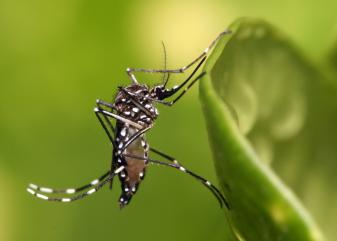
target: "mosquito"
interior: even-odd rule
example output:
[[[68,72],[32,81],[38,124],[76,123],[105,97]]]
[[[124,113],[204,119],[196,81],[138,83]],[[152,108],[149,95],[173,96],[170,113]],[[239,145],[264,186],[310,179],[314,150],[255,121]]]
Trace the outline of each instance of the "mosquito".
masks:
[[[187,169],[174,158],[157,149],[150,147],[145,137],[146,132],[152,128],[159,114],[155,104],[161,104],[171,107],[206,73],[204,72],[196,76],[195,75],[205,61],[209,52],[220,38],[231,32],[227,30],[219,34],[203,52],[203,53],[187,65],[178,69],[159,69],[127,68],[126,72],[132,83],[125,87],[119,87],[114,102],[110,103],[99,99],[96,102],[96,106],[94,112],[110,141],[112,145],[112,156],[111,167],[108,171],[98,178],[87,184],[77,188],[55,189],[29,184],[27,191],[37,197],[49,201],[70,202],[84,198],[98,191],[109,182],[111,190],[114,177],[118,176],[121,186],[121,194],[119,198],[120,209],[129,204],[132,198],[136,193],[140,184],[144,178],[149,164],[155,164],[175,169],[190,175],[197,180],[212,192],[219,202],[221,207],[224,205],[229,209],[229,204],[219,189],[210,182],[201,176]],[[137,81],[135,74],[136,72],[155,73],[160,73],[168,76],[163,79],[162,83],[150,87]],[[182,83],[171,88],[166,88],[170,74],[182,74],[193,66],[195,66],[192,72]],[[149,157],[149,153],[154,153],[167,161],[163,161],[155,160]],[[171,97],[174,99],[170,101],[166,99]],[[61,193],[64,197],[58,197]]]

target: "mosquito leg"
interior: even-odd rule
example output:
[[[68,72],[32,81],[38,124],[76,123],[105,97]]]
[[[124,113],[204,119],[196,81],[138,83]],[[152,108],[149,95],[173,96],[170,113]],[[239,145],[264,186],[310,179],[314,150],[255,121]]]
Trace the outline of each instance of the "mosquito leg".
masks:
[[[97,98],[96,103],[99,108],[102,108],[102,106],[108,107],[114,110],[116,110],[116,107],[111,103],[109,103],[99,99],[98,100]]]
[[[192,176],[198,180],[215,195],[219,202],[221,207],[223,202],[229,210],[230,209],[229,205],[227,201],[222,194],[218,189],[218,188],[214,186],[214,185],[204,178],[187,169],[180,165],[167,163],[159,161],[153,160],[149,160],[150,163],[157,164],[174,168],[179,170]]]
[[[98,118],[100,123],[111,141],[112,145],[113,145],[114,149],[117,149],[116,143],[113,137],[115,134],[115,129],[112,124],[109,118],[111,118],[111,116],[109,115],[107,115],[101,112],[96,112],[95,110],[95,113]],[[96,99],[97,108],[98,106],[99,110],[106,111],[102,109],[102,106],[111,108],[111,109],[115,110],[115,106],[112,104],[98,99],[97,101]],[[116,164],[114,161],[114,156],[112,156],[110,171],[110,174],[112,174],[114,169],[115,169]],[[112,188],[113,183],[111,179],[109,186],[110,191]],[[101,115],[102,115],[105,121],[102,120]],[[109,131],[108,129],[109,126]],[[108,124],[108,128],[107,126]]]
[[[109,175],[110,171],[108,171],[100,177],[92,181],[91,182],[80,187],[74,188],[60,189],[56,189],[45,187],[38,186],[34,184],[29,184],[29,188],[37,192],[45,193],[60,194],[60,193],[65,194],[72,194],[80,192],[89,188],[96,185],[102,181]]]
[[[123,117],[108,111],[104,110],[100,108],[96,107],[95,109],[94,107],[94,112],[96,112],[104,114],[106,116],[111,117],[118,120],[128,124],[131,126],[132,126],[138,129],[143,129],[143,126],[137,123]]]
[[[98,119],[100,123],[107,135],[114,147],[115,148],[116,148],[115,143],[113,136],[115,135],[115,129],[114,127],[107,116],[100,112],[96,112],[95,110],[95,114]],[[113,108],[114,108],[111,104],[98,99],[96,102],[98,108],[102,109],[101,106],[101,105],[106,106]],[[100,117],[103,116],[104,120],[104,122],[102,118]],[[109,126],[109,130],[108,128]]]
[[[185,66],[181,68],[177,69],[154,69],[134,68],[127,68],[126,72],[130,78],[134,83],[138,83],[133,73],[136,72],[156,73],[184,73],[184,71],[185,71],[207,55],[210,50],[221,37],[226,34],[228,34],[231,32],[226,30],[218,35],[216,39],[214,39],[210,45],[205,49],[201,55],[200,55],[195,59],[191,62]]]
[[[122,170],[126,167],[122,166],[121,167],[117,169],[111,174],[102,182],[94,188],[93,188],[86,192],[72,197],[67,197],[59,198],[49,197],[45,195],[41,194],[30,188],[27,188],[27,191],[33,195],[37,197],[48,201],[67,202],[71,202],[77,200],[82,199],[96,192],[113,179],[115,175],[122,171]]]
[[[155,153],[169,161],[176,164],[180,165],[178,161],[174,158],[158,150],[151,147],[148,149],[153,152],[154,153]]]
[[[206,179],[178,164],[174,164],[163,162],[142,157],[134,156],[135,155],[124,154],[124,156],[129,157],[135,158],[137,159],[146,160],[153,164],[156,164],[165,166],[169,167],[174,168],[190,175],[195,178],[202,183],[205,187],[209,189],[218,200],[220,204],[221,208],[223,203],[224,203],[228,210],[230,207],[227,201],[217,187],[216,187],[207,180]]]
[[[175,86],[172,88],[163,90],[163,94],[162,92],[160,97],[159,95],[159,99],[165,99],[170,97],[177,93],[178,91],[186,85],[195,74],[200,67],[203,63],[205,61],[206,57],[204,57],[197,66],[194,70],[184,82],[177,86]],[[193,85],[198,80],[206,73],[204,72],[203,72],[195,78],[179,95],[179,96],[174,99],[173,101],[163,103],[166,105],[171,106],[185,94]]]
[[[192,86],[207,73],[205,72],[203,72],[195,78],[180,94],[176,97],[173,101],[169,102],[169,106],[171,106],[177,102]]]
[[[116,148],[115,139],[114,141],[113,134],[115,132],[110,133],[106,125],[107,122],[111,124],[107,119],[105,115],[103,115],[105,120],[105,123],[103,120],[101,116],[101,113],[99,112],[95,112],[95,114],[104,130],[113,146],[115,147],[113,148]],[[110,129],[111,131],[111,128]]]

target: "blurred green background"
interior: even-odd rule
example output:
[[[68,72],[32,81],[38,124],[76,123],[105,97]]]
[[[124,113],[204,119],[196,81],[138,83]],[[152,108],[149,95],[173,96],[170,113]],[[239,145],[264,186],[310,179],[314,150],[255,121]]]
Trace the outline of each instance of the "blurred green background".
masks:
[[[31,182],[53,187],[71,187],[86,183],[104,172],[110,166],[111,146],[92,112],[96,98],[112,100],[117,86],[130,83],[124,71],[128,67],[144,67],[159,68],[164,65],[161,41],[165,42],[168,55],[168,66],[172,68],[185,65],[204,49],[217,34],[223,30],[237,17],[246,16],[262,17],[282,29],[315,63],[322,64],[328,51],[334,42],[337,24],[336,1],[291,1],[243,0],[211,1],[202,0],[190,1],[109,1],[105,0],[91,1],[72,0],[44,1],[0,0],[0,191],[0,240],[120,240],[223,240],[225,221],[216,201],[204,188],[189,177],[165,168],[152,166],[138,193],[128,207],[121,211],[118,207],[119,183],[111,193],[106,189],[84,200],[70,204],[50,203],[33,198],[25,190],[26,185]],[[161,114],[155,126],[148,134],[150,144],[174,156],[188,167],[216,183],[205,127],[196,87],[173,108],[159,107]],[[161,80],[161,76],[138,75],[146,83],[156,83]]]

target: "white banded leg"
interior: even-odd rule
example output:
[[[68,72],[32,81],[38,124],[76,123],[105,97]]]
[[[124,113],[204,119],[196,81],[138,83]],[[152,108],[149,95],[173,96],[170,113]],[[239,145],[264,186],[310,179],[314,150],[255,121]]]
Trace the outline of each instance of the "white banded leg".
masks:
[[[220,204],[220,207],[222,207],[224,203],[228,210],[230,207],[227,201],[222,194],[218,189],[218,188],[214,186],[211,182],[202,177],[187,169],[180,165],[176,164],[167,163],[159,161],[153,160],[149,160],[150,163],[157,164],[174,168],[188,174],[192,176],[202,183],[205,187],[209,189],[218,200]]]
[[[164,153],[163,152],[151,147],[150,146],[149,150],[154,153],[155,153],[171,162],[176,164],[180,165],[178,161],[175,158]]]
[[[212,49],[215,44],[223,35],[231,33],[230,31],[226,30],[218,35],[216,39],[214,39],[208,47],[204,50],[202,54],[192,61],[192,62],[185,66],[181,68],[177,69],[154,69],[134,68],[127,68],[126,72],[130,78],[134,83],[138,83],[134,74],[132,73],[137,72],[156,73],[183,73],[192,66],[207,55],[210,50],[211,49]]]
[[[80,187],[74,188],[61,189],[57,189],[46,187],[42,187],[35,184],[29,184],[29,189],[31,189],[33,191],[42,193],[59,194],[74,194],[80,192],[89,188],[95,186],[105,179],[108,175],[109,175],[110,171],[108,171],[98,178],[92,181],[91,182]]]
[[[37,192],[31,189],[32,188],[27,188],[27,191],[33,195],[37,197],[48,201],[65,202],[70,202],[84,198],[96,192],[102,188],[102,187],[113,179],[115,175],[122,171],[122,170],[126,167],[122,166],[118,168],[111,174],[102,182],[98,184],[95,188],[90,189],[86,192],[75,196],[69,197],[50,197]]]
[[[202,183],[205,187],[209,189],[218,200],[220,204],[220,207],[222,207],[224,203],[228,210],[230,208],[229,204],[225,198],[222,194],[217,187],[216,187],[210,182],[204,178],[193,172],[178,164],[176,164],[168,163],[150,159],[148,158],[140,157],[132,155],[128,155],[124,154],[124,156],[127,156],[138,159],[146,160],[153,164],[156,164],[165,166],[169,167],[174,168],[190,175],[195,178]]]

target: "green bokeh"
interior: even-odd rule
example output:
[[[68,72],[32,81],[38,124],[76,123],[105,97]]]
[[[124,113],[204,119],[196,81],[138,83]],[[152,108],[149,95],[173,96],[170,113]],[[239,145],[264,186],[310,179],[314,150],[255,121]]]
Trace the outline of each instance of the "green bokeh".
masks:
[[[161,67],[163,63],[160,40],[164,40],[152,26],[165,27],[175,38],[184,40],[189,45],[173,48],[168,44],[169,67],[178,67],[196,56],[178,56],[185,49],[199,53],[209,42],[197,39],[198,34],[210,40],[236,18],[242,16],[253,16],[262,17],[278,26],[296,42],[314,62],[322,63],[326,52],[333,42],[337,20],[335,12],[337,1],[283,1],[275,2],[263,0],[255,1],[240,0],[218,1],[185,1],[182,16],[166,6],[180,6],[180,1],[82,1],[78,0],[44,1],[0,0],[0,187],[2,192],[0,200],[0,241],[15,240],[140,240],[223,240],[225,222],[215,199],[201,186],[189,177],[168,169],[152,166],[147,177],[130,206],[120,212],[118,205],[119,184],[111,192],[106,189],[85,200],[69,204],[50,203],[35,199],[24,191],[27,183],[32,182],[55,187],[77,186],[98,176],[109,167],[111,148],[92,111],[96,98],[111,100],[118,85],[129,83],[124,71],[128,67]],[[216,182],[208,144],[206,130],[197,94],[196,87],[175,108],[159,107],[161,114],[155,127],[149,133],[148,138],[151,144],[174,156],[191,169]],[[195,6],[206,6],[218,10],[218,21],[210,23],[213,29],[198,28],[199,23],[209,21],[210,11],[205,9],[205,14],[192,15]],[[143,44],[147,38],[158,40],[158,46]],[[140,79],[159,81],[160,77],[140,75]],[[182,31],[180,24],[189,19]]]

